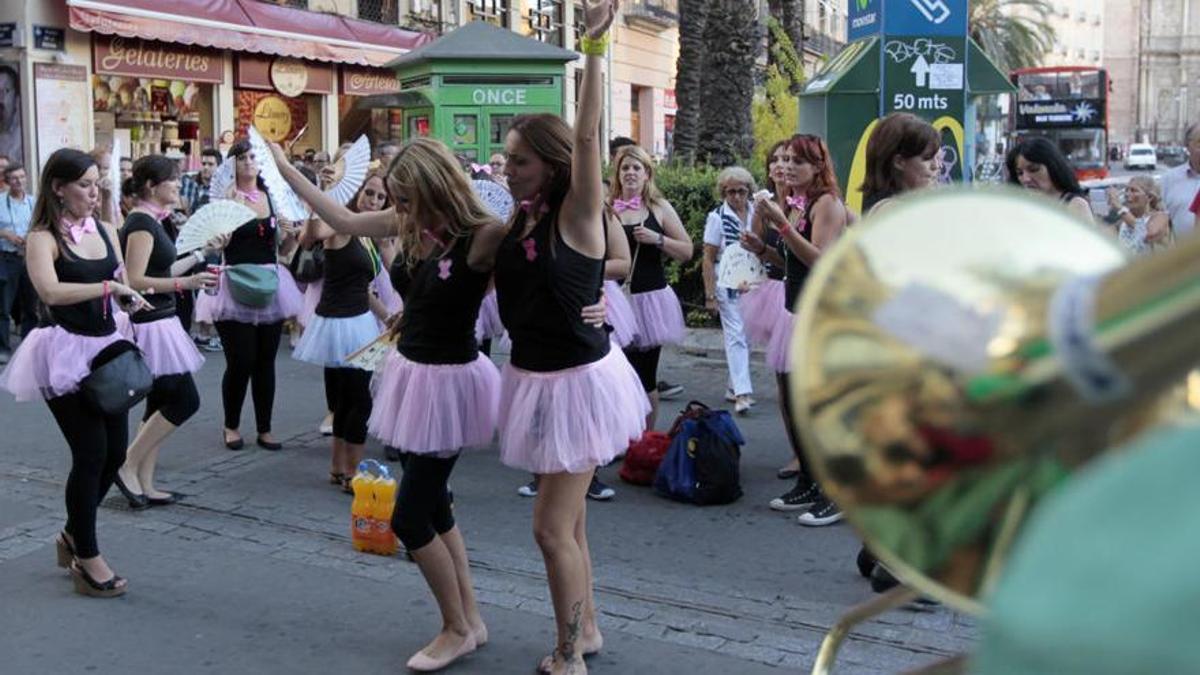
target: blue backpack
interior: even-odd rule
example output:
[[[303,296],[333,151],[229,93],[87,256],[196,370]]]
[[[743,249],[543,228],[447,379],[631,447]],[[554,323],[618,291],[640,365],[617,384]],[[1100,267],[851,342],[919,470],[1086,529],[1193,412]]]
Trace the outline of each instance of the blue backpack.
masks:
[[[723,410],[712,410],[702,403],[692,400],[681,413],[671,429],[672,443],[655,476],[654,488],[661,495],[675,500],[701,505],[731,503],[743,495],[740,485],[740,448],[746,441],[728,412]]]

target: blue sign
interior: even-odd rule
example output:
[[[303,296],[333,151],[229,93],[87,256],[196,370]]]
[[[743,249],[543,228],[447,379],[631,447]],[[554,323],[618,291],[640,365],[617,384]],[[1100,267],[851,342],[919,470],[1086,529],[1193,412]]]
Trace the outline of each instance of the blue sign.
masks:
[[[898,36],[964,36],[967,32],[967,0],[850,0],[848,37],[853,40],[881,33]]]

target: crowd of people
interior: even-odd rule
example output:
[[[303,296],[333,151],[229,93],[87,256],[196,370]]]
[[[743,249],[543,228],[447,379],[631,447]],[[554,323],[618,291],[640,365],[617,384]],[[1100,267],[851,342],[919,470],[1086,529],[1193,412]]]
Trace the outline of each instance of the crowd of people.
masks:
[[[202,350],[224,352],[222,446],[234,452],[245,447],[240,414],[249,391],[255,418],[254,445],[273,452],[284,448],[273,429],[276,359],[288,322],[297,325],[293,357],[322,368],[331,445],[329,483],[346,492],[372,435],[404,466],[392,527],[421,571],[442,615],[442,630],[407,663],[414,671],[438,670],[487,643],[489,634],[474,595],[464,537],[455,521],[448,481],[462,450],[499,445],[499,461],[534,475],[518,492],[534,499],[532,530],[546,566],[558,637],[539,672],[586,672],[584,658],[601,650],[586,524],[586,500],[613,497],[595,474],[658,422],[661,350],[684,340],[684,316],[666,269],[691,259],[697,249],[678,213],[655,185],[655,161],[628,139],[609,144],[607,184],[598,132],[602,100],[600,67],[614,8],[602,2],[585,10],[587,58],[574,127],[554,115],[530,114],[514,119],[503,152],[482,165],[459,160],[443,143],[427,138],[378,145],[371,170],[354,196],[344,204],[327,194],[332,157],[320,152],[295,156],[276,144],[261,158],[248,140],[203,152],[199,172],[185,176],[177,158],[160,155],[118,161],[119,177],[106,176],[109,152],[60,149],[41,168],[38,191],[30,191],[24,167],[0,156],[0,365],[0,385],[21,401],[45,399],[73,456],[66,484],[67,521],[56,541],[59,560],[80,593],[108,598],[126,593],[128,582],[111,569],[96,540],[97,507],[114,483],[133,510],[171,505],[179,498],[156,484],[157,457],[174,432],[197,412],[202,401],[193,376],[205,362]],[[726,396],[740,415],[753,410],[752,349],[761,348],[776,378],[780,417],[789,445],[778,478],[796,482],[769,507],[795,514],[806,527],[836,524],[843,514],[814,479],[789,406],[790,343],[796,308],[810,270],[854,221],[824,138],[801,133],[768,149],[764,190],[744,167],[727,167],[717,177],[716,205],[703,224],[704,306],[720,318],[728,366]],[[1192,230],[1200,179],[1200,128],[1188,129],[1189,162],[1162,180],[1132,179],[1123,195],[1111,190],[1105,227],[1134,254],[1147,254]],[[921,118],[899,112],[883,118],[867,143],[863,213],[867,217],[939,182],[940,135]],[[1008,179],[1089,220],[1092,211],[1069,163],[1052,143],[1036,138],[1017,143],[1007,157]],[[83,383],[98,364],[131,349],[141,354],[154,380],[132,441],[126,413],[105,412],[89,399]],[[175,248],[180,229],[199,208],[224,199],[248,209],[254,217],[182,256]],[[753,288],[719,288],[716,271],[732,245],[761,260],[767,279]],[[313,214],[306,222],[287,222],[260,171],[268,160]],[[396,344],[375,373],[350,357],[384,333]],[[511,214],[484,203],[472,180],[496,183],[512,198]],[[504,334],[511,340],[510,358],[501,369],[490,358],[490,342]],[[212,178],[228,157],[233,163],[233,182],[218,193]],[[297,284],[297,261],[321,259]]]

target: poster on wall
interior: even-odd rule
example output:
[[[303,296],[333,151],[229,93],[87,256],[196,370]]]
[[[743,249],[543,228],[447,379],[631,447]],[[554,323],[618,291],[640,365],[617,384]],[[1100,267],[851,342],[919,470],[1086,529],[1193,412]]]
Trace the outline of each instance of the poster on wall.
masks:
[[[41,167],[52,153],[61,148],[70,147],[88,151],[88,116],[79,112],[80,102],[88,101],[89,87],[86,67],[82,66],[42,63],[36,63],[34,67],[35,101],[38,112],[37,131],[38,160]]]
[[[5,155],[15,162],[24,163],[22,112],[20,89],[19,62],[0,62],[0,154]]]

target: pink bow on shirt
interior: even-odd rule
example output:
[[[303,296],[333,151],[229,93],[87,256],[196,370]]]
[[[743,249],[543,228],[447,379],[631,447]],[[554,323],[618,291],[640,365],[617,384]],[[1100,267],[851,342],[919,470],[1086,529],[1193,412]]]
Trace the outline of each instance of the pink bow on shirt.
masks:
[[[235,190],[237,196],[241,197],[247,201],[253,203],[257,203],[261,196],[261,192],[257,190],[249,191]]]
[[[639,210],[642,206],[642,200],[641,196],[635,196],[629,200],[623,200],[618,198],[614,200],[614,209],[618,214],[627,211]]]
[[[519,204],[519,208],[527,213],[533,213],[536,206],[536,212],[539,214],[544,214],[550,209],[542,200],[541,196],[539,195],[532,199],[520,200]]]
[[[170,209],[163,208],[153,203],[146,201],[140,201],[137,207],[146,211],[156,220],[161,222],[168,217],[171,213]]]
[[[471,163],[470,165],[472,173],[477,173],[481,172],[486,174],[490,176],[493,172],[491,165],[483,164]]]
[[[807,200],[804,196],[798,197],[788,196],[785,201],[787,206],[794,209],[802,211],[805,209]]]
[[[90,217],[86,217],[78,223],[72,223],[64,217],[61,222],[73,243],[78,244],[81,242],[85,234],[98,232],[94,219]]]

